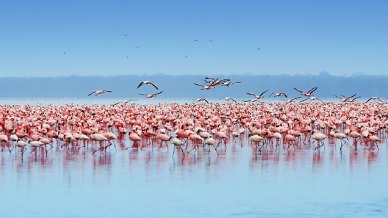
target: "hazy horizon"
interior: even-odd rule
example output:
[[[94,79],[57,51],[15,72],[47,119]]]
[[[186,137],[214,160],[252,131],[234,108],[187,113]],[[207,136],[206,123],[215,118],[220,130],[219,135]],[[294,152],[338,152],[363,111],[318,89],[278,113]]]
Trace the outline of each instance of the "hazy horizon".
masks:
[[[329,98],[334,98],[334,95],[344,95],[349,96],[355,94],[364,98],[368,98],[373,96],[388,97],[388,88],[387,84],[388,76],[373,76],[367,75],[345,76],[334,76],[324,72],[317,75],[231,75],[227,76],[219,75],[207,75],[222,78],[228,78],[232,80],[242,82],[229,87],[219,87],[209,90],[203,90],[192,83],[203,83],[204,76],[200,75],[165,75],[161,74],[152,76],[144,75],[108,76],[70,76],[48,77],[30,77],[20,78],[14,77],[0,78],[0,89],[1,97],[86,97],[90,92],[101,89],[108,89],[114,91],[103,96],[108,97],[142,98],[138,93],[144,93],[149,94],[158,91],[151,87],[143,87],[139,89],[136,88],[141,81],[146,80],[153,80],[163,92],[160,98],[189,98],[196,97],[219,98],[228,96],[248,99],[252,97],[245,94],[248,92],[260,93],[268,89],[266,97],[273,92],[284,92],[288,93],[289,97],[295,97],[300,95],[292,88],[296,87],[303,90],[308,90],[317,85],[319,89],[314,93],[316,97]]]

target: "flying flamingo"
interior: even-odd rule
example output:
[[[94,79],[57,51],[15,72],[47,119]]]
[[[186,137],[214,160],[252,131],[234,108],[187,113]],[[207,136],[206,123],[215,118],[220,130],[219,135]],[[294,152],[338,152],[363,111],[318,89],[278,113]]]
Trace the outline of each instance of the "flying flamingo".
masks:
[[[263,95],[269,90],[265,90],[265,91],[261,93],[258,95],[257,95],[254,93],[245,93],[252,96],[253,96],[258,100],[262,99],[263,98],[265,97]]]
[[[299,96],[300,97],[296,97],[291,99],[286,102],[288,103],[292,103],[296,101],[298,99],[303,98]]]
[[[193,100],[193,104],[197,103],[198,102],[204,102],[208,104],[209,104],[209,101],[205,98],[198,98]]]
[[[378,97],[372,97],[368,99],[365,103],[367,103],[372,100],[378,101],[382,103],[383,101]]]
[[[220,98],[220,100],[223,99],[227,101],[231,101],[235,103],[236,103],[238,102],[234,99],[230,97],[223,97],[225,98]]]
[[[195,83],[192,84],[202,87],[201,91],[202,90],[207,90],[215,88],[215,86],[211,84],[210,85],[206,85]]]
[[[270,96],[274,95],[274,97],[279,97],[284,96],[286,99],[288,97],[286,93],[282,92],[278,92],[274,93],[270,93],[272,94],[268,97],[272,97]]]
[[[93,94],[95,95],[93,96],[97,96],[103,94],[113,92],[110,90],[98,90],[94,91],[87,95],[89,96]]]
[[[225,81],[221,83],[223,85],[221,86],[225,86],[229,87],[236,84],[240,83],[242,83],[237,81],[235,82],[229,81]]]
[[[144,96],[147,98],[153,98],[162,93],[163,93],[163,91],[159,91],[161,92],[150,94],[140,94],[142,93],[138,94]]]
[[[308,91],[306,92],[303,91],[297,88],[292,88],[295,90],[299,92],[302,96],[309,97],[313,96],[313,94],[317,89],[318,87],[316,86],[314,87]]]
[[[148,85],[147,84],[152,86],[158,90],[158,88],[154,82],[150,81],[142,81],[142,83],[141,81],[137,87],[138,88],[139,88],[144,85]]]

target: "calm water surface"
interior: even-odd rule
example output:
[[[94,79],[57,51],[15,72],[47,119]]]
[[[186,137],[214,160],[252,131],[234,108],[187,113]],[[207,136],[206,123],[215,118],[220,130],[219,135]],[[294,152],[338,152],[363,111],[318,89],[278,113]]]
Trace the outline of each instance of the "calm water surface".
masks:
[[[54,149],[49,152],[47,157],[27,153],[22,157],[19,153],[0,152],[0,217],[192,217],[388,217],[388,155],[387,144],[381,144],[379,152],[360,149],[356,151],[346,147],[341,154],[338,148],[327,146],[318,153],[307,147],[289,150],[267,151],[257,155],[245,141],[243,148],[238,144],[229,144],[227,151],[218,156],[214,153],[192,153],[184,158],[179,155],[172,156],[172,149],[168,150],[145,149],[141,151],[113,149],[105,154],[91,155],[91,151],[74,152]]]

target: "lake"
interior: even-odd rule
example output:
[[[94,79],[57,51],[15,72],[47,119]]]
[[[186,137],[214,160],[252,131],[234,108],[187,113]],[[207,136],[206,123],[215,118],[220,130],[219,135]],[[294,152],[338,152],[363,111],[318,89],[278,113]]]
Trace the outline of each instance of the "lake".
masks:
[[[245,140],[243,144],[230,142],[225,150],[218,156],[213,152],[190,153],[184,157],[179,154],[172,155],[173,148],[165,149],[123,150],[120,146],[105,153],[98,153],[94,156],[88,151],[67,151],[56,148],[49,151],[47,157],[28,152],[22,157],[19,153],[4,151],[0,152],[0,217],[192,217],[388,217],[388,191],[385,187],[388,182],[388,154],[386,142],[381,144],[378,151],[363,150],[361,146],[358,152],[346,145],[341,153],[338,146],[328,145],[319,152],[313,150],[309,145],[288,149],[281,147],[276,150],[267,150],[259,154]],[[81,104],[108,104],[120,99],[1,99],[0,104],[64,104],[68,103]],[[150,103],[167,102],[171,100],[154,100]],[[191,101],[183,99],[178,102]]]

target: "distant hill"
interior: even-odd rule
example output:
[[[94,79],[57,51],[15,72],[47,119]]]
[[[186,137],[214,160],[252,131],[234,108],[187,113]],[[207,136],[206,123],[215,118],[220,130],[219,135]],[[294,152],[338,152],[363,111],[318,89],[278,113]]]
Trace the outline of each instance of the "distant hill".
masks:
[[[218,76],[220,78],[229,78],[235,81],[241,81],[241,84],[237,84],[231,87],[218,87],[212,90],[203,91],[197,86],[193,85],[193,82],[201,83],[203,76],[197,76],[189,75],[181,76],[163,75],[141,76],[137,75],[119,76],[93,76],[87,77],[79,76],[57,77],[51,77],[43,78],[39,77],[25,78],[0,78],[0,98],[17,97],[86,97],[88,93],[97,89],[109,89],[113,91],[109,96],[116,97],[139,97],[138,93],[151,93],[156,91],[153,87],[143,87],[136,89],[139,82],[143,80],[151,80],[157,83],[161,90],[163,90],[163,97],[177,97],[181,98],[190,97],[222,97],[226,96],[235,97],[248,97],[245,92],[254,92],[259,93],[269,88],[268,93],[282,91],[288,93],[290,97],[299,95],[292,87],[297,87],[306,91],[314,86],[319,87],[315,94],[319,97],[325,98],[340,94],[349,95],[356,93],[365,98],[372,96],[388,97],[388,76],[380,76],[358,75],[345,77],[343,76],[333,76],[327,73],[322,73],[318,75],[278,75],[274,76],[268,75],[240,75]]]

